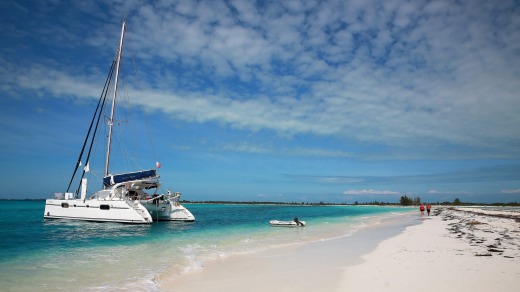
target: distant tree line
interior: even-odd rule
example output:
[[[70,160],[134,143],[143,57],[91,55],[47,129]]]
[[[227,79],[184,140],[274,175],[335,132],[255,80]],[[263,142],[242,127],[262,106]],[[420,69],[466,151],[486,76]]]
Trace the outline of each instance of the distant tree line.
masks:
[[[371,201],[367,202],[361,202],[355,201],[353,204],[349,203],[330,203],[321,201],[319,202],[283,202],[261,201],[218,201],[214,200],[196,201],[182,200],[181,203],[206,204],[245,204],[286,205],[313,206],[336,205],[367,205],[390,206],[394,206],[398,205],[403,206],[415,206],[420,205],[422,201],[420,197],[415,197],[401,196],[398,203],[394,202]],[[484,203],[462,202],[459,198],[455,198],[452,202],[444,201],[446,202],[429,202],[436,205],[457,206],[472,205],[479,206],[477,205],[486,206],[520,206],[520,203],[516,202],[502,203]]]
[[[466,202],[462,202],[459,198],[455,198],[452,202],[444,201],[446,202],[438,202],[434,203],[437,205],[460,206],[466,205],[477,206],[481,205],[490,206],[520,206],[520,203],[516,202],[502,203],[482,203]],[[421,204],[421,200],[420,197],[413,198],[409,198],[406,196],[401,196],[400,201],[400,205],[404,206],[408,206],[417,205]]]
[[[400,201],[400,205],[405,206],[418,205],[422,202],[421,201],[420,197],[412,198],[406,197],[408,196],[401,196]]]
[[[347,203],[339,203],[341,204],[333,203],[326,203],[322,201],[318,202],[283,202],[261,201],[221,201],[213,200],[197,201],[181,200],[181,203],[207,204],[251,204],[251,205],[255,204],[278,205],[342,205]]]
[[[394,206],[398,205],[405,206],[413,206],[420,205],[421,201],[421,197],[410,198],[406,196],[401,196],[399,202],[382,202],[378,201],[362,202],[355,201],[354,203],[330,203],[321,201],[319,202],[283,202],[261,201],[218,201],[214,200],[204,201],[199,201],[181,200],[181,203],[204,204],[255,204],[288,205],[311,206],[334,205],[365,205]],[[446,201],[444,202],[431,202],[429,203],[437,205],[456,206],[520,206],[520,203],[516,202],[502,203],[485,203],[463,202],[458,198],[456,198],[451,202]],[[16,199],[0,198],[0,201],[45,201],[45,199]]]

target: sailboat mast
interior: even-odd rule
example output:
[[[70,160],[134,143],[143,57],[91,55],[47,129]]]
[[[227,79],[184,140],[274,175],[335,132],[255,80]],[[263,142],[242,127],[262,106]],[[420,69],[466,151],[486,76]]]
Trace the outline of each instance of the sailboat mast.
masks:
[[[120,65],[124,36],[126,25],[126,21],[123,21],[122,26],[120,42],[117,57],[116,71],[114,88],[111,111],[109,122],[109,130],[107,146],[106,160],[105,161],[104,177],[108,176],[111,148],[112,133],[114,120],[115,106],[117,95],[118,81],[119,77]]]

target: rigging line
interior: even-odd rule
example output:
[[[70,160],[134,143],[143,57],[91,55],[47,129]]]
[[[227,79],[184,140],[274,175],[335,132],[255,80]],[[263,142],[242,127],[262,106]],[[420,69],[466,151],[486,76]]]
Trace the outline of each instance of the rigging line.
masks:
[[[133,107],[130,102],[127,79],[125,70],[121,69],[120,72],[120,83],[121,83],[119,92],[120,96],[120,105],[118,115],[118,119],[114,118],[114,125],[117,129],[114,133],[114,141],[112,156],[116,156],[120,159],[113,159],[120,162],[119,167],[123,173],[135,167],[142,169],[139,164],[139,160],[137,148],[138,143],[136,137],[139,136],[135,130],[135,123],[131,122],[134,120]],[[134,151],[130,151],[128,147],[129,143],[126,143],[130,138],[132,142]],[[121,60],[121,68],[125,68],[123,60]],[[126,122],[128,126],[122,126],[122,122]]]
[[[128,87],[126,87],[126,78],[125,81],[125,93],[127,97],[128,109],[128,116],[129,114],[128,120],[132,121],[131,128],[134,132],[132,141],[134,146],[133,151],[133,156],[129,155],[127,157],[134,157],[133,164],[134,162],[135,167],[139,169],[143,169],[140,163],[139,158],[139,152],[137,146],[138,145],[136,137],[140,136],[137,131],[135,115],[133,109],[129,96],[128,91]],[[140,88],[140,82],[139,77],[137,74],[137,68],[135,64],[135,60],[134,53],[131,46],[128,46],[127,48],[131,57],[134,71],[136,78],[136,88]],[[127,153],[131,153],[128,150]]]
[[[140,169],[144,169],[140,166],[139,159],[139,154],[137,145],[138,145],[136,138],[139,136],[135,126],[135,120],[134,109],[130,101],[128,90],[126,75],[123,78],[123,87],[124,95],[123,93],[124,100],[126,104],[127,111],[125,112],[127,115],[126,119],[127,119],[129,127],[126,129],[131,132],[126,135],[128,137],[132,137],[133,149],[132,156],[131,153],[126,147],[122,147],[123,153],[125,154],[124,158],[128,159],[127,164],[128,168],[131,164]]]
[[[96,145],[92,145],[93,148],[90,150],[94,150],[91,152],[89,149],[89,156],[93,157],[88,159],[90,160],[94,160],[100,148],[102,152],[104,151],[104,147],[106,141],[102,141],[102,139],[94,139],[96,140],[92,143]],[[97,175],[95,171],[91,170],[88,175],[90,177],[88,178],[93,177],[102,181],[104,177],[102,176]],[[101,128],[100,132],[102,133],[106,132],[106,125],[105,123],[101,123],[102,130]],[[103,108],[106,112],[106,101],[108,100],[105,96],[105,103],[103,107]],[[100,156],[104,157],[104,153]],[[99,129],[99,124],[98,126],[98,131]],[[103,146],[100,146],[100,144],[103,145]]]
[[[155,161],[158,161],[152,137],[149,123],[147,119],[146,120],[146,115],[144,111],[143,110],[143,115],[147,130],[148,136],[152,150],[152,153]],[[141,88],[140,83],[140,81],[138,73],[135,62],[134,54],[131,48],[128,48],[132,57],[132,62],[136,79],[136,83],[139,90]]]
[[[93,147],[96,140],[95,138],[96,138],[97,131],[99,128],[99,123],[103,115],[103,111],[102,109],[99,113],[98,118],[96,123],[96,127],[94,130],[94,134],[92,135],[92,139],[90,143],[90,145],[87,156],[87,163],[89,163],[90,159],[90,155],[92,151],[92,147]],[[107,96],[109,91],[108,87],[103,98],[103,104],[100,108],[105,109],[106,99],[107,101]],[[83,172],[81,175],[82,180],[85,176],[85,168],[83,168]],[[110,80],[111,80],[114,73],[114,70],[111,71]],[[79,185],[78,184],[78,188],[76,192],[80,191],[79,190]],[[114,66],[115,64],[115,59],[114,61]],[[110,88],[110,84],[109,82],[109,86]]]
[[[119,121],[118,124],[120,131],[117,132],[118,142],[119,140],[120,159],[123,163],[123,167],[126,171],[135,167],[139,168],[137,146],[137,138],[138,136],[134,128],[132,108],[128,96],[128,92],[124,86],[124,95],[122,99],[126,102],[126,111],[122,111],[126,116],[126,121]],[[131,148],[127,147],[130,143],[124,143],[130,139],[133,144],[133,151],[128,150]],[[124,127],[120,124],[123,122],[127,122],[127,127]],[[126,87],[126,79],[124,79],[125,85]]]
[[[90,166],[90,170],[87,175],[87,173],[85,172],[83,173],[83,177],[87,177],[88,176],[90,182],[92,179],[93,176],[94,178],[95,179],[101,181],[103,180],[103,178],[96,174],[92,167],[93,166]],[[96,153],[99,149],[100,139],[96,139],[94,142],[92,155],[92,160],[94,160]],[[87,191],[91,189],[93,189],[87,183]],[[78,188],[77,192],[79,192],[79,185]]]
[[[104,94],[102,96],[102,105],[98,115],[97,114],[97,119],[96,124],[92,138],[90,144],[89,149],[87,154],[86,165],[88,165],[90,158],[91,153],[95,140],[95,139],[101,118],[102,115],[103,117],[103,109],[105,108],[105,104],[107,99],[107,96],[114,71],[114,69],[116,61],[114,60],[112,64],[111,70],[110,70],[108,79],[109,81],[108,86],[106,86],[104,90]],[[79,189],[81,185],[81,179],[83,179],[85,175],[85,168],[83,168],[82,175],[77,189],[76,190],[76,195],[79,191]]]
[[[114,65],[114,63],[112,63],[110,71],[105,83],[102,94],[101,95],[98,101],[98,102],[93,118],[92,118],[90,126],[81,151],[73,173],[68,186],[67,188],[67,192],[68,192],[76,174],[79,166],[81,162],[82,157],[91,132],[94,121],[99,109],[103,95],[103,93],[106,89],[110,79],[111,73],[110,73],[113,69]]]
[[[120,111],[120,116],[125,115],[126,121],[128,123],[128,127],[122,127],[120,123],[124,120],[118,120],[117,124],[119,131],[116,131],[118,140],[118,148],[120,157],[119,161],[122,161],[123,169],[125,170],[135,167],[139,169],[143,169],[140,165],[139,161],[138,142],[136,138],[139,136],[135,128],[135,121],[134,109],[130,101],[129,95],[127,78],[124,70],[121,70],[120,82],[122,83],[120,92],[123,107],[119,107],[126,110]],[[133,144],[133,151],[129,151],[128,145],[130,145],[124,141],[129,141],[130,137]]]
[[[155,162],[157,162],[158,161],[152,137],[150,129],[150,126],[147,119],[145,117],[145,122],[147,130],[148,135],[150,142],[152,150],[152,152]],[[143,114],[144,116],[144,113]]]

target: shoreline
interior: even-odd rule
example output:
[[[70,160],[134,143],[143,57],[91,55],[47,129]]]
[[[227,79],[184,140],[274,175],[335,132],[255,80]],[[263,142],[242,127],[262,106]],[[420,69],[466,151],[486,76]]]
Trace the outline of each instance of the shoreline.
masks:
[[[178,292],[189,291],[241,291],[308,291],[316,289],[320,291],[333,291],[337,289],[338,279],[342,278],[344,263],[352,265],[362,262],[361,256],[376,248],[377,244],[384,239],[397,235],[411,224],[420,224],[419,220],[412,211],[363,227],[350,235],[324,240],[302,243],[296,243],[290,246],[276,247],[248,254],[237,254],[213,260],[205,264],[203,268],[175,277],[167,278],[161,277],[155,278],[159,291],[174,291]]]
[[[316,289],[320,291],[375,291],[380,288],[389,291],[489,291],[516,291],[520,282],[520,213],[497,214],[493,211],[476,208],[459,208],[433,207],[432,216],[421,217],[417,213],[412,212],[394,220],[363,228],[351,236],[347,237],[272,249],[250,254],[230,256],[212,261],[199,270],[174,278],[155,279],[159,291],[164,291],[310,291]]]

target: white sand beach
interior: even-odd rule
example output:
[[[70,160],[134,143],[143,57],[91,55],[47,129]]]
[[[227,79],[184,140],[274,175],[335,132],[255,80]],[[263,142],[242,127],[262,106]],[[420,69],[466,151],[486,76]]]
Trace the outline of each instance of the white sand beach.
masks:
[[[412,220],[418,224],[399,229],[394,226],[400,222],[387,222],[358,231],[355,236],[268,250],[251,254],[231,256],[211,262],[201,269],[172,279],[156,279],[161,291],[355,291],[446,291],[517,291],[520,284],[520,216],[516,213],[501,214],[473,208],[463,209],[434,208],[431,216],[422,218],[417,214]]]
[[[485,211],[473,208],[463,208],[456,210],[444,209],[433,213],[439,216],[426,217],[422,224],[408,227],[402,234],[384,241],[370,254],[363,256],[364,262],[358,265],[346,267],[340,287],[342,291],[376,291],[382,289],[389,291],[518,291],[520,283],[520,216],[510,213]]]

